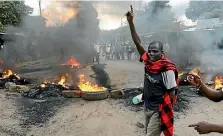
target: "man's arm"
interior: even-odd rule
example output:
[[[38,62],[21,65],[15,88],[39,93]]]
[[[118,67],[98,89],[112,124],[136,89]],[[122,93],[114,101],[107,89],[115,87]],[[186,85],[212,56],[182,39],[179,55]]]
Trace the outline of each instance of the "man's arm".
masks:
[[[170,71],[163,72],[162,75],[163,81],[165,86],[169,93],[171,99],[172,105],[174,102],[174,98],[177,87],[176,81],[175,78],[175,74],[173,70],[168,70]]]
[[[219,101],[223,100],[223,91],[219,91],[211,88],[206,85],[202,82],[201,81],[200,90],[205,96],[206,97],[211,100],[215,102],[221,102]]]
[[[175,92],[175,88],[171,90],[170,91],[170,97],[172,104],[174,104],[174,100]]]
[[[207,122],[197,122],[199,123],[192,124],[187,127],[194,127],[194,129],[198,132],[200,133],[198,134],[208,134],[212,132],[219,133],[223,134],[223,125],[212,124]]]
[[[137,33],[136,32],[135,27],[133,21],[133,9],[131,4],[131,12],[129,12],[126,14],[127,18],[127,20],[129,23],[131,34],[133,40],[140,55],[142,55],[145,51],[142,45],[141,46],[141,41]]]
[[[210,128],[211,126],[211,132],[215,132],[223,134],[223,125],[211,124]]]
[[[130,29],[132,38],[140,55],[142,55],[145,51],[142,45],[141,46],[141,41],[135,29],[134,23],[133,22],[129,22]]]

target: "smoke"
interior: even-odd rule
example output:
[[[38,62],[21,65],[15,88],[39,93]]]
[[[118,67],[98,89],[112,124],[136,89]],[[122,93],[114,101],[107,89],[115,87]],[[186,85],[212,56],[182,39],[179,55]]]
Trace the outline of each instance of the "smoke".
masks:
[[[222,29],[220,28],[216,28],[215,30],[207,32],[210,34],[208,35],[204,35],[203,33],[203,38],[199,40],[203,42],[203,48],[204,48],[200,55],[201,67],[206,73],[214,75],[217,74],[223,74],[222,69],[223,69],[223,65],[221,62],[223,58],[223,51],[221,47],[222,47],[222,40],[223,38],[221,32],[222,34]]]
[[[128,10],[130,10],[130,5],[136,4],[134,5],[138,5],[141,3],[138,1],[95,1],[93,2],[94,6],[98,9],[99,14],[107,15],[116,16],[120,16],[118,17],[125,15],[122,13],[124,13]]]
[[[223,66],[220,62],[223,59],[222,50],[220,50],[223,44],[221,43],[222,35],[222,30],[218,30],[221,28],[216,28],[216,30],[204,31],[206,30],[186,31],[179,31],[182,26],[182,22],[176,22],[176,16],[172,12],[171,6],[158,6],[157,8],[157,4],[151,4],[150,2],[146,9],[145,7],[145,12],[140,13],[136,13],[135,18],[135,23],[137,31],[140,35],[143,42],[142,44],[145,45],[146,50],[148,46],[148,43],[154,40],[158,40],[165,44],[166,53],[169,58],[183,69],[188,68],[192,69],[196,66],[200,66],[202,71],[203,72],[212,74],[222,72]]]
[[[93,7],[92,2],[86,2],[67,1],[63,2],[57,2],[57,5],[53,2],[47,7],[43,11],[43,17],[39,16],[24,16],[20,27],[8,27],[5,32],[11,35],[15,35],[15,33],[20,33],[22,36],[14,36],[17,37],[9,41],[5,41],[6,48],[5,49],[3,58],[4,58],[5,65],[10,60],[14,60],[9,64],[15,64],[19,61],[32,60],[37,60],[52,57],[58,57],[62,61],[66,60],[69,56],[74,55],[81,63],[85,63],[89,59],[92,52],[92,44],[97,41],[100,29],[99,28],[98,14],[95,8]]]
[[[64,27],[66,31],[63,33],[66,33],[70,31],[70,36],[71,34],[73,38],[71,38],[72,40],[73,45],[72,45],[68,47],[69,51],[68,54],[72,54],[72,53],[74,50],[76,54],[79,53],[79,59],[81,58],[88,57],[84,59],[87,59],[93,52],[92,47],[93,49],[93,44],[97,41],[99,34],[100,31],[99,26],[99,20],[97,19],[98,15],[98,14],[95,8],[93,7],[92,2],[80,2],[80,5],[78,9],[78,13],[76,17],[75,18],[70,20],[66,23]],[[84,57],[83,55],[84,53]]]
[[[179,64],[181,68],[188,68],[192,69],[197,66],[199,66],[202,73],[204,73],[207,77],[206,81],[210,81],[212,77],[218,74],[223,74],[222,70],[223,66],[221,62],[223,58],[223,50],[221,49],[222,45],[222,37],[221,32],[222,34],[221,28],[217,28],[214,30],[215,29],[205,30],[201,30],[203,29],[192,31],[183,31],[176,33],[178,34],[172,37],[169,37],[170,43],[170,49],[167,53],[176,64]]]

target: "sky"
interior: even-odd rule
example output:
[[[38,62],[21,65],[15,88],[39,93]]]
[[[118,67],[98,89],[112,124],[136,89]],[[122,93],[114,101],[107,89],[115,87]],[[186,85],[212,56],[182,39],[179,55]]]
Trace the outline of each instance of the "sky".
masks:
[[[122,1],[126,6],[118,6],[120,5],[116,3],[118,2],[114,2],[113,5],[116,9],[111,13],[110,12],[106,12],[109,8],[107,4],[106,5],[106,0],[104,0],[104,3],[99,2],[101,3],[94,2],[97,4],[93,5],[97,8],[96,9],[98,12],[99,25],[100,29],[107,30],[115,29],[121,26],[121,21],[124,21],[125,19],[124,14],[126,10],[127,12],[129,7],[128,5],[132,3],[134,1],[126,2]],[[185,22],[189,25],[195,24],[192,21],[187,19],[184,13],[186,8],[188,7],[188,4],[190,0],[170,0],[170,4],[172,7],[172,11],[177,15],[179,19]],[[25,0],[25,3],[30,6],[34,8],[33,16],[34,15],[39,15],[39,5],[38,0]],[[41,5],[43,10],[50,2],[50,0],[42,0]],[[150,0],[143,0],[143,2],[147,2]],[[111,2],[110,0],[109,3]]]

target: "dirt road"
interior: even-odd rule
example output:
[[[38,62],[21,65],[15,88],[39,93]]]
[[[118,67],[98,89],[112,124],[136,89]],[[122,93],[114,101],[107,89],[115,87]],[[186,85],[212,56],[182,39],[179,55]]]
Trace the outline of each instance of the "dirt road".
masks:
[[[138,112],[129,110],[129,107],[126,107],[117,100],[110,99],[99,101],[85,101],[81,99],[74,99],[70,102],[57,110],[56,114],[48,121],[42,125],[25,127],[20,125],[19,121],[21,117],[17,112],[18,108],[13,100],[20,96],[14,95],[7,95],[3,90],[0,94],[0,104],[1,110],[0,114],[1,118],[0,127],[0,132],[2,136],[15,135],[42,136],[62,136],[60,135],[69,136],[138,136],[144,136],[143,129],[136,126],[137,121],[143,123],[143,111],[138,111]],[[191,128],[187,128],[189,124],[205,120],[214,123],[223,123],[223,113],[222,115],[223,105],[220,103],[215,103],[211,102],[205,98],[199,97],[191,97],[192,102],[191,105],[192,109],[188,110],[187,113],[180,113],[179,117],[176,121],[176,127],[175,132],[177,136],[195,136],[199,135]],[[105,69],[111,80],[111,84],[116,88],[127,88],[140,86],[143,80],[143,65],[137,62],[119,61],[107,61]],[[210,136],[216,136],[220,134],[210,134]]]

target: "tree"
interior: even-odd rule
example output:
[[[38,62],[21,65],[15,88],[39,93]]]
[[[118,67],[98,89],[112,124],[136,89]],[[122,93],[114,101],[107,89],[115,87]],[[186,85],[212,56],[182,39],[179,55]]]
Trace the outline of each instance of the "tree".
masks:
[[[0,1],[0,21],[3,26],[11,25],[13,26],[17,26],[21,23],[22,17],[22,16],[30,14],[33,12],[33,9],[30,7],[26,5],[24,1]]]
[[[4,28],[1,22],[0,23],[0,31],[1,33],[4,29]]]
[[[149,7],[152,7],[152,15],[155,15],[159,13],[160,12],[161,12],[166,9],[170,9],[172,7],[169,5],[169,1],[152,1],[149,3]]]
[[[205,18],[212,18],[219,17],[220,14],[216,14],[216,10],[217,10],[221,9],[223,5],[223,1],[190,1],[189,6],[186,10],[186,17],[194,21],[196,21],[198,18],[203,16]]]

